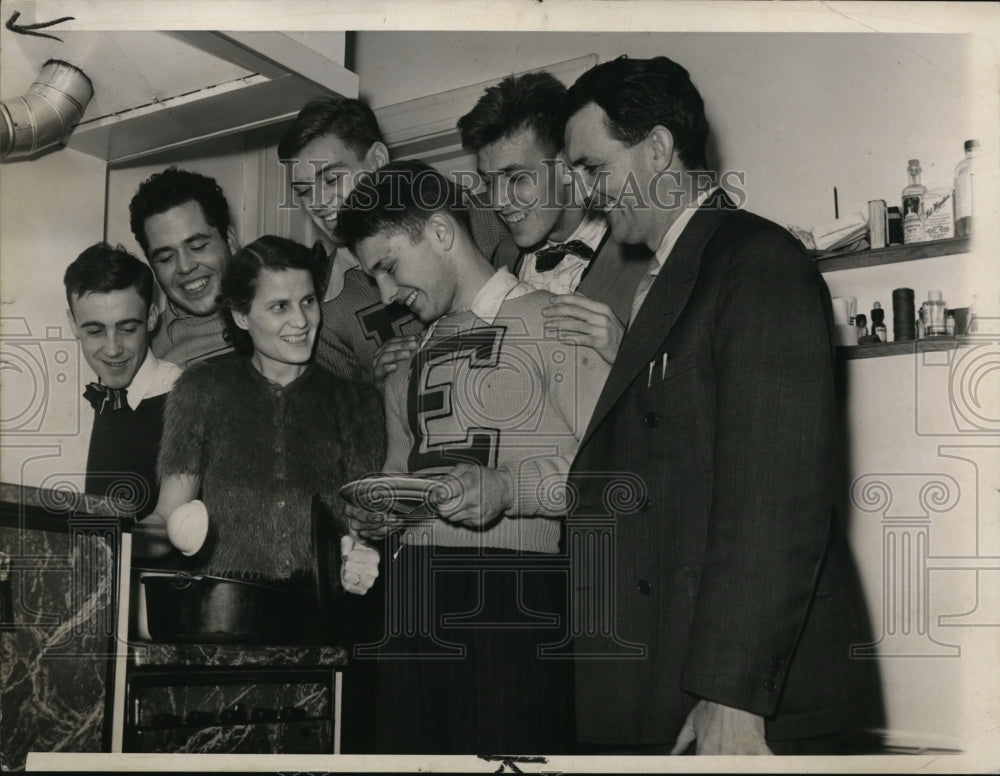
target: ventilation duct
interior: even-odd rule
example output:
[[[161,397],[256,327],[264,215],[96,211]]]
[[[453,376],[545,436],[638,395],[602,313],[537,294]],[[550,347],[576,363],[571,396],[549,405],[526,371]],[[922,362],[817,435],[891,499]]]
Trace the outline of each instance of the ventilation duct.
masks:
[[[61,142],[79,121],[93,94],[93,85],[85,73],[73,65],[57,60],[49,60],[42,67],[36,80],[23,96],[0,102],[0,159],[30,155]]]

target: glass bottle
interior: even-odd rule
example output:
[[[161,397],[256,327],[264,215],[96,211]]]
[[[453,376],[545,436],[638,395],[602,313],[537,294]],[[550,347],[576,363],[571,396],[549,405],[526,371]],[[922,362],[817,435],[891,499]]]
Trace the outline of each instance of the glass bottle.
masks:
[[[929,337],[946,335],[946,303],[943,299],[941,290],[931,290],[928,294],[928,299],[924,304],[924,316],[925,336]]]
[[[872,334],[878,337],[879,341],[883,343],[887,342],[887,329],[884,322],[884,311],[881,306],[880,302],[875,301],[871,313],[871,330]]]
[[[964,145],[965,157],[956,165],[954,183],[955,237],[963,237],[971,235],[972,231],[973,207],[973,161],[976,149],[980,146],[977,139],[966,140]]]
[[[908,165],[909,184],[902,190],[903,231],[904,245],[924,241],[925,237],[924,222],[924,202],[927,188],[920,183],[921,171],[919,160],[910,159]]]
[[[855,318],[855,324],[859,341],[868,336],[867,318],[864,313],[858,313]]]

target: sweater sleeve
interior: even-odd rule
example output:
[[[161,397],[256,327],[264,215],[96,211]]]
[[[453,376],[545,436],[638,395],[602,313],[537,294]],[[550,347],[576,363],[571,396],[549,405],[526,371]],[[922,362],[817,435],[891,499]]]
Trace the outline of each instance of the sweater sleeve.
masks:
[[[610,369],[606,362],[592,348],[562,343],[555,339],[542,337],[538,341],[542,357],[542,378],[548,406],[560,418],[566,430],[559,454],[532,456],[520,462],[513,473],[517,500],[511,512],[524,516],[533,515],[564,515],[568,509],[567,476],[572,463]]]
[[[206,464],[207,422],[211,414],[211,398],[214,391],[214,367],[209,364],[200,364],[191,367],[180,375],[168,396],[164,413],[164,426],[158,459],[157,473],[160,480],[167,476],[181,474],[202,475]]]

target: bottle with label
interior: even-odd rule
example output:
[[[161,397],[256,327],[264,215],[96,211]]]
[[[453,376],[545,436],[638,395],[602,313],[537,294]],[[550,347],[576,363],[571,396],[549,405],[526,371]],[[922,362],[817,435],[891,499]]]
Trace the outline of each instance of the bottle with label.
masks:
[[[881,306],[880,302],[875,301],[871,313],[871,333],[875,336],[877,336],[879,341],[883,343],[887,342],[887,329],[884,322],[884,311]]]
[[[909,183],[902,192],[903,228],[903,244],[910,244],[924,241],[925,237],[924,216],[924,202],[927,188],[920,183],[921,171],[919,160],[911,159],[908,164]]]
[[[978,140],[972,139],[964,142],[965,156],[956,166],[954,184],[955,193],[954,197],[955,237],[963,237],[971,235],[972,231],[973,205],[973,159],[979,146]]]

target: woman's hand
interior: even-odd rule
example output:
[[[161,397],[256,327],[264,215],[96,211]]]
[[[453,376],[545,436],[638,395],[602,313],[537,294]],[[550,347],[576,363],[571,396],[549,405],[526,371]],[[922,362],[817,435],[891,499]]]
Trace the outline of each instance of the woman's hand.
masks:
[[[378,567],[380,558],[379,553],[374,549],[356,540],[351,535],[346,535],[341,538],[341,584],[346,591],[360,595],[365,594],[372,586],[379,573]]]

